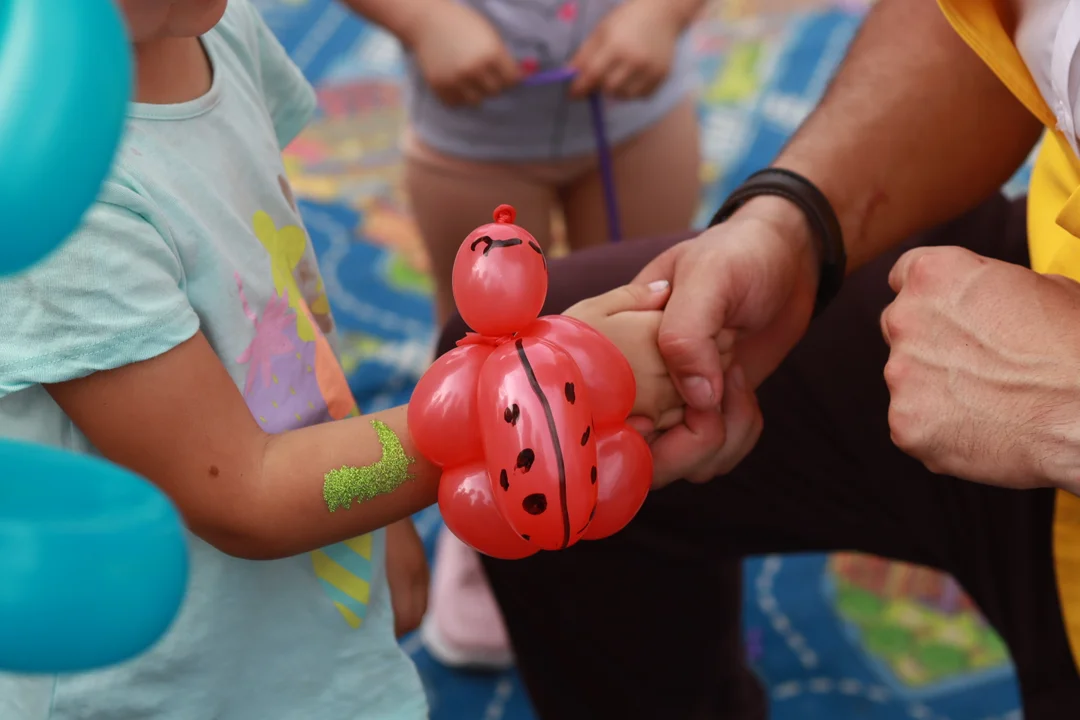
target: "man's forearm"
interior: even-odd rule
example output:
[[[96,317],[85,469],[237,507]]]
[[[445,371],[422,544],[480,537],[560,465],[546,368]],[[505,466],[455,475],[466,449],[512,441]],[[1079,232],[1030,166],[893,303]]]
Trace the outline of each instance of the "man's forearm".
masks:
[[[848,268],[852,270],[916,232],[959,215],[993,193],[1020,166],[1040,134],[1041,125],[954,32],[935,3],[925,0],[882,0],[869,15],[825,97],[773,164],[805,175],[826,194],[840,218],[849,259]]]

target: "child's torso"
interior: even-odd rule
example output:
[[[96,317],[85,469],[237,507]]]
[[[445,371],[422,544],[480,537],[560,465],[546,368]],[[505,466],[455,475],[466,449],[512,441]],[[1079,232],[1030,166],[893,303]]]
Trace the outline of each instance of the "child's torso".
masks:
[[[558,159],[594,153],[595,141],[588,102],[568,100],[565,84],[516,87],[473,108],[450,108],[441,104],[421,76],[414,62],[409,65],[410,123],[420,140],[447,154],[473,159],[518,161]],[[455,0],[475,9],[494,25],[512,55],[526,72],[553,70],[566,65],[589,34],[624,0]],[[628,102],[606,101],[606,131],[610,142],[617,143],[647,128],[671,110],[694,85],[695,67],[687,35],[680,38],[669,76],[651,97]]]

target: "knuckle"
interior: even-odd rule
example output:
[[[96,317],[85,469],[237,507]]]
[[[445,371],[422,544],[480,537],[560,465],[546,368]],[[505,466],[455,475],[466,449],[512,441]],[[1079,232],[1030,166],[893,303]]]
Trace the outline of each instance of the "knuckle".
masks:
[[[894,445],[906,453],[915,454],[919,446],[917,434],[917,427],[910,415],[897,407],[896,403],[891,403],[888,414],[888,419],[891,439]]]
[[[909,375],[909,363],[902,357],[894,353],[892,353],[884,368],[883,373],[886,384],[893,393],[900,387]]]
[[[885,335],[889,340],[890,344],[894,344],[904,338],[912,323],[911,312],[902,300],[896,300],[883,311],[881,320]]]
[[[908,282],[916,288],[925,287],[934,283],[938,278],[943,265],[948,258],[948,254],[939,250],[920,253],[912,262],[908,274]]]
[[[657,343],[661,353],[667,360],[679,360],[692,357],[696,346],[695,341],[684,334],[680,331],[661,328],[657,334]]]

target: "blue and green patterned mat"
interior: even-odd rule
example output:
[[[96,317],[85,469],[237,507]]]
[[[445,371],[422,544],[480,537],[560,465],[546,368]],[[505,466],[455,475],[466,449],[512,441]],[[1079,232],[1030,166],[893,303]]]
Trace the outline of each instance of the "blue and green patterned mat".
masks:
[[[425,260],[402,193],[397,138],[403,122],[400,51],[389,37],[354,18],[333,0],[254,0],[289,52],[320,91],[320,117],[288,151],[289,168],[312,239],[320,255],[327,288],[343,338],[343,361],[361,407],[369,411],[405,402],[429,357],[434,335]],[[763,557],[746,563],[745,623],[749,658],[769,689],[775,720],[869,718],[880,720],[1019,720],[1018,698],[1008,656],[954,582],[935,573],[862,556]],[[789,0],[725,0],[713,2],[693,31],[700,58],[706,190],[702,205],[705,214],[743,177],[767,163],[818,99],[857,28],[869,1]],[[472,676],[441,668],[411,636],[404,643],[423,674],[436,720],[523,720],[533,717],[516,675]],[[441,523],[434,508],[417,516],[417,525],[430,546]],[[1013,184],[1018,189],[1027,181],[1023,173]]]

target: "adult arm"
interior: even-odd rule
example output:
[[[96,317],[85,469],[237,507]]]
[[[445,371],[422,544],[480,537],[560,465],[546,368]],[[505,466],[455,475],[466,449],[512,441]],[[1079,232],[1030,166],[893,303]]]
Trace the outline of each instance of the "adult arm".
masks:
[[[915,232],[963,213],[997,190],[1020,165],[1040,135],[1041,126],[954,32],[936,4],[927,0],[882,0],[870,13],[822,101],[773,163],[804,175],[824,192],[840,219],[849,260],[848,271],[854,270]],[[807,329],[817,287],[819,262],[807,220],[798,207],[779,197],[758,197],[747,203],[726,222],[660,255],[641,272],[639,281],[670,280],[673,290],[659,334],[660,348],[675,381],[690,408],[685,421],[653,445],[658,466],[677,476],[705,479],[748,452],[755,435],[745,429],[757,421],[746,405],[743,412],[715,411],[724,399],[724,367],[732,362],[744,369],[747,385],[757,387],[780,363]],[[726,447],[728,436],[750,439]]]
[[[798,172],[814,182],[829,198],[841,222],[851,271],[916,232],[962,214],[996,191],[1022,164],[1042,131],[1041,123],[1023,106],[957,34],[935,3],[928,0],[882,0],[870,13],[824,98],[773,164]]]

